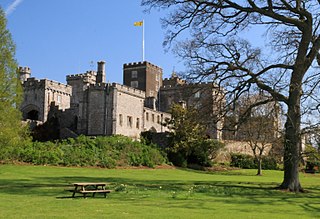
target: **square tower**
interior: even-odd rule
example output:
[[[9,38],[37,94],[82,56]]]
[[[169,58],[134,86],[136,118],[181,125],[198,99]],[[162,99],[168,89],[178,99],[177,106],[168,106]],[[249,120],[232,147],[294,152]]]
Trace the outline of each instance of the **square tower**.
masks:
[[[135,88],[146,92],[146,97],[157,97],[158,93],[159,90],[162,85],[162,73],[163,75],[162,68],[145,61],[143,62],[137,62],[125,64],[123,66],[123,84],[127,86]]]

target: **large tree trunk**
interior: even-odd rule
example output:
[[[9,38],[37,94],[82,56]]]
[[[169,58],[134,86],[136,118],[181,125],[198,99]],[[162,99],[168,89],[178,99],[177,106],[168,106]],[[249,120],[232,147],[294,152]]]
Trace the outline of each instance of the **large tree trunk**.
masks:
[[[284,179],[280,187],[280,189],[288,190],[294,192],[302,192],[303,190],[300,183],[299,178],[299,169],[301,144],[300,127],[301,120],[300,105],[300,96],[301,90],[299,85],[295,84],[295,86],[291,84],[290,94],[288,104],[288,110],[286,122],[285,126],[284,159]]]

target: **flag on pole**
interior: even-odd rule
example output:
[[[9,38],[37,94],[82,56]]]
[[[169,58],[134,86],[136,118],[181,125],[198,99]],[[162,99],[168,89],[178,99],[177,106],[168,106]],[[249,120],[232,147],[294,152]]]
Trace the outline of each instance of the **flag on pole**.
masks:
[[[134,22],[134,26],[143,26],[143,21],[137,21],[139,22]]]
[[[145,51],[144,44],[144,29],[145,23],[144,25],[144,20],[141,21],[135,22],[134,21],[134,26],[142,26],[142,61],[146,60],[145,59],[145,53],[144,49]]]

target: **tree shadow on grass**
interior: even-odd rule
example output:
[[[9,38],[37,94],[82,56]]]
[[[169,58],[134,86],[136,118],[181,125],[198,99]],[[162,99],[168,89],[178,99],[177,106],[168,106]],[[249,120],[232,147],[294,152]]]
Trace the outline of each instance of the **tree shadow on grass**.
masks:
[[[179,191],[182,192],[192,190],[192,192],[204,194],[208,196],[244,196],[268,196],[270,195],[282,197],[290,196],[291,199],[293,196],[276,190],[277,183],[263,182],[246,182],[224,181],[195,181],[173,180],[138,180],[129,178],[103,177],[66,176],[62,177],[58,177],[36,177],[31,180],[12,180],[0,179],[0,193],[27,195],[33,194],[42,195],[50,195],[54,192],[61,191],[74,188],[72,184],[76,182],[106,182],[108,188],[113,189],[117,188],[119,185],[123,184],[126,188],[126,190],[136,191],[149,190],[159,190],[169,192]],[[308,194],[294,196],[295,197],[313,197],[318,195],[312,193]],[[317,190],[317,188],[313,188],[312,189]]]
[[[284,204],[300,206],[306,212],[315,214],[319,214],[320,210],[319,204],[320,196],[319,187],[314,186],[309,188],[312,192],[301,194],[295,194],[283,192],[275,189],[278,184],[274,182],[215,181],[187,180],[140,180],[123,177],[112,177],[64,176],[56,176],[48,177],[36,176],[29,179],[0,179],[0,194],[32,196],[42,196],[54,198],[71,198],[72,193],[65,190],[74,188],[72,183],[79,182],[104,182],[108,183],[108,189],[117,190],[118,187],[124,187],[125,189],[109,194],[107,199],[117,200],[121,202],[127,202],[132,205],[139,205],[139,201],[143,201],[144,205],[154,206],[155,202],[152,198],[157,195],[165,199],[168,204],[160,207],[181,208],[205,208],[207,201],[214,201],[216,205],[209,206],[207,210],[214,210],[215,206],[220,204],[251,205],[260,205],[277,206],[279,203]],[[241,208],[240,211],[248,211]],[[193,201],[195,195],[197,200]],[[104,197],[97,196],[99,199]]]

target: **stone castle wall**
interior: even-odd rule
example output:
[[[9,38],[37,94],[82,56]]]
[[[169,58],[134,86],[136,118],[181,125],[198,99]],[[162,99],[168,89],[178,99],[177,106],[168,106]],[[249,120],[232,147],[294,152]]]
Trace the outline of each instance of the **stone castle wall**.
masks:
[[[166,121],[167,120],[171,119],[171,114],[163,112],[161,112],[145,107],[144,110],[144,131],[148,131],[155,132],[155,131],[160,132],[170,131],[168,128],[163,125]]]
[[[23,114],[23,119],[34,119],[30,117],[30,111],[38,112],[38,120],[44,122],[47,120],[48,112],[49,111],[51,102],[55,102],[57,106],[58,106],[60,110],[64,110],[70,108],[70,98],[72,94],[72,91],[70,86],[61,83],[46,79],[38,80],[34,78],[29,78],[23,82],[24,96],[23,101],[21,105],[21,109]]]
[[[112,87],[114,91],[114,101],[113,105],[114,109],[114,134],[120,134],[128,136],[136,139],[140,137],[140,134],[143,129],[143,112],[144,104],[145,92],[126,86],[114,83],[113,82]]]

